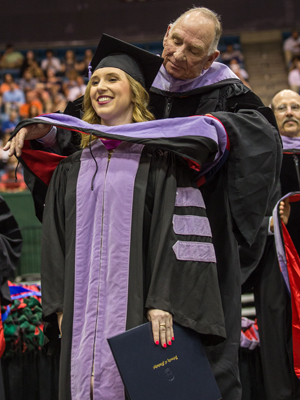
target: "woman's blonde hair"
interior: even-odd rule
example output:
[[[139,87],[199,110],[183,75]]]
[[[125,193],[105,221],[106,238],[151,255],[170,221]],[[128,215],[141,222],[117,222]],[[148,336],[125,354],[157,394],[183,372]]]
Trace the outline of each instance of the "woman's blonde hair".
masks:
[[[145,88],[138,82],[129,75],[125,73],[130,85],[131,90],[133,95],[133,101],[134,105],[133,110],[132,122],[141,122],[153,120],[155,119],[153,114],[148,110],[149,99],[149,95]],[[101,124],[101,118],[97,114],[94,109],[90,97],[90,92],[92,81],[90,80],[87,86],[84,96],[83,104],[84,114],[82,119],[87,122],[91,124]],[[93,135],[91,140],[90,135],[82,134],[81,144],[83,148],[88,146],[90,141],[98,138]]]

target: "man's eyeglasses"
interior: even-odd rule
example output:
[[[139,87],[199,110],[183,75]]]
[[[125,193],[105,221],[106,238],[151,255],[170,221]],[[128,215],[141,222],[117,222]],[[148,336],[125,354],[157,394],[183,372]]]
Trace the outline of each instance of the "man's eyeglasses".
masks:
[[[285,113],[287,111],[288,107],[289,106],[283,105],[281,105],[274,109],[279,113]],[[295,112],[299,112],[300,110],[300,104],[291,104],[290,106],[291,110]]]

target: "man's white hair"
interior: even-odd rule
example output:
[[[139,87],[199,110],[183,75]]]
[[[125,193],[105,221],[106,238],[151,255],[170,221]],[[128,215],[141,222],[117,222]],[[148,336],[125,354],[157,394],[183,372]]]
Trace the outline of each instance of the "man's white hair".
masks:
[[[215,27],[215,33],[213,41],[212,41],[208,50],[208,55],[210,55],[216,51],[218,46],[219,41],[222,34],[222,28],[219,15],[205,7],[193,7],[178,17],[172,24],[171,31],[179,21],[188,15],[194,12],[198,12],[200,13],[206,18],[210,20],[214,23]]]

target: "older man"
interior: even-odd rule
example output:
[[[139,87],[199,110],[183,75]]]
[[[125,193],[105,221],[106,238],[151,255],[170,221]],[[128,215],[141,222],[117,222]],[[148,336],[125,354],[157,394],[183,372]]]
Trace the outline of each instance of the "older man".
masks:
[[[240,277],[239,246],[246,247],[252,245],[258,231],[258,218],[262,223],[262,218],[270,199],[271,187],[267,195],[262,190],[268,178],[275,179],[272,170],[276,163],[266,168],[264,164],[269,158],[265,134],[269,132],[273,139],[273,146],[276,140],[276,132],[267,119],[276,126],[275,121],[256,95],[243,85],[227,67],[214,61],[218,55],[217,46],[221,29],[219,22],[210,11],[201,9],[188,12],[179,18],[174,24],[169,26],[164,39],[164,64],[154,82],[151,91],[151,102],[156,118],[164,118],[211,113],[223,123],[228,133],[231,145],[229,159],[213,178],[201,187],[212,229],[217,256],[218,273],[225,316],[227,339],[225,343],[208,350],[208,355],[223,398],[235,400],[240,398],[241,394],[238,377],[237,358],[240,336]],[[280,156],[274,153],[275,158]]]
[[[274,96],[271,105],[274,112],[283,144],[283,160],[280,179],[282,194],[283,195],[293,191],[300,191],[300,170],[299,166],[300,160],[300,96],[292,90],[283,90]],[[297,202],[291,205],[291,214],[287,226],[299,255],[300,253],[300,209]]]
[[[183,14],[174,23],[169,25],[163,42],[164,48],[163,55],[164,63],[150,90],[151,110],[158,119],[204,114],[208,113],[222,122],[230,140],[230,154],[223,167],[199,179],[195,171],[195,176],[204,196],[213,234],[218,266],[218,274],[225,317],[227,340],[222,344],[207,349],[208,356],[224,400],[238,400],[242,397],[238,369],[238,352],[240,337],[240,279],[239,244],[251,245],[255,239],[279,174],[279,166],[281,159],[281,153],[275,119],[270,109],[265,108],[259,98],[246,87],[242,83],[227,66],[214,62],[219,53],[217,47],[221,32],[221,26],[217,15],[206,8],[195,8]],[[36,139],[44,135],[43,142],[47,147],[56,134],[54,129],[47,136],[48,126],[36,125],[21,129],[6,148],[20,157],[24,139]],[[76,137],[70,134],[69,138],[61,137],[58,130],[56,146],[59,145],[61,154],[69,155],[76,146]],[[31,189],[42,200],[40,183],[30,181]],[[73,108],[76,112],[81,106],[77,101]]]

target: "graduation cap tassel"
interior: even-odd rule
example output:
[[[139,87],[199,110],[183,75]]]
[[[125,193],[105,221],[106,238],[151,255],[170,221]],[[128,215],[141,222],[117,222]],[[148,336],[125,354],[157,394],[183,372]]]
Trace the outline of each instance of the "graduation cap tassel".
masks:
[[[97,161],[94,156],[92,151],[91,144],[92,134],[90,134],[89,143],[89,147],[90,153],[93,159],[94,160],[96,165],[96,169],[91,182],[91,191],[93,191],[94,187],[94,182],[96,175],[98,171],[98,166]]]
[[[90,81],[92,74],[92,67],[91,62],[89,62],[88,69],[88,78]]]

